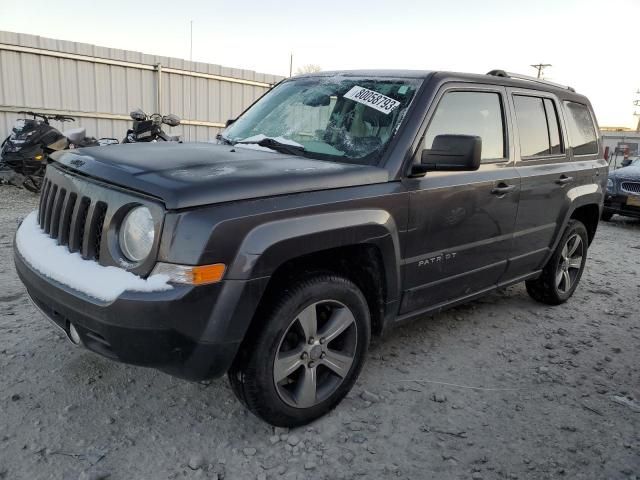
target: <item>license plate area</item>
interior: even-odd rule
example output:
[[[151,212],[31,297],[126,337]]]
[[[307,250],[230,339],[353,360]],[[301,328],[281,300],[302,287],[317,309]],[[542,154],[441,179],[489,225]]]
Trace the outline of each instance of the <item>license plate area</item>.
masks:
[[[627,205],[629,206],[640,207],[640,196],[636,196],[630,195],[627,198]]]

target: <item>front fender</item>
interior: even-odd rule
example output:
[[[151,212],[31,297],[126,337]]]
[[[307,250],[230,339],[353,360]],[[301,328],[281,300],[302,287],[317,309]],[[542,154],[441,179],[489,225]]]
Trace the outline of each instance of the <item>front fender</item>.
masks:
[[[397,225],[390,213],[380,209],[359,209],[309,215],[271,221],[255,227],[246,235],[239,248],[237,254],[226,275],[228,279],[245,280],[268,277],[283,263],[301,256],[334,248],[362,244],[371,244],[379,248],[384,266],[387,296],[388,301],[398,298],[400,285],[400,251]]]

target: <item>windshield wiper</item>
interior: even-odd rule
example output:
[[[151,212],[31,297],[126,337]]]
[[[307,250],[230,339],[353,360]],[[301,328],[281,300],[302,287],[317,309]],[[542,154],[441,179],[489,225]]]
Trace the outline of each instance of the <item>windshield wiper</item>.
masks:
[[[286,143],[281,142],[273,138],[269,137],[266,137],[259,140],[250,140],[252,139],[238,141],[236,144],[254,144],[271,149],[280,153],[290,154],[295,155],[300,155],[306,150],[302,145],[298,145]]]
[[[216,135],[216,139],[222,141],[223,144],[228,145],[233,145],[233,143],[230,139],[223,135],[223,134],[220,133]]]

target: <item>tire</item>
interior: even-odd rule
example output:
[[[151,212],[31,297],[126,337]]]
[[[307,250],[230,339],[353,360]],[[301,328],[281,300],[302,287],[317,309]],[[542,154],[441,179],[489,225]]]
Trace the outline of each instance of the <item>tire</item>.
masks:
[[[611,212],[610,212],[603,210],[602,214],[601,215],[601,220],[606,221],[606,222],[610,221],[614,214]]]
[[[551,305],[558,305],[567,301],[573,294],[580,280],[586,263],[588,244],[588,235],[585,227],[580,221],[571,219],[559,242],[554,253],[544,268],[540,277],[534,280],[526,281],[526,290],[532,298],[540,302]],[[573,243],[577,237],[578,245]]]
[[[263,326],[243,348],[228,374],[232,389],[241,402],[254,414],[274,426],[294,427],[306,424],[322,416],[334,408],[352,388],[363,366],[371,335],[370,315],[367,303],[362,293],[354,283],[341,276],[318,273],[292,283],[277,300],[257,314],[264,317]],[[311,325],[316,325],[315,333]]]

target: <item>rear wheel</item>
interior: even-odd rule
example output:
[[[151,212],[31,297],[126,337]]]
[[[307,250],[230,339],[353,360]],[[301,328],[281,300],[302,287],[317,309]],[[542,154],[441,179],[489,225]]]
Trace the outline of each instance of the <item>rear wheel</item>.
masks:
[[[253,341],[244,347],[239,359],[228,374],[233,390],[243,403],[255,414],[273,425],[291,427],[305,424],[325,414],[337,405],[352,387],[362,367],[370,338],[370,317],[366,300],[355,284],[343,277],[327,274],[317,274],[291,286],[279,301],[268,309],[264,317],[264,326]]]
[[[587,258],[588,238],[586,229],[580,221],[571,219],[554,253],[544,268],[540,277],[526,282],[527,291],[531,297],[540,302],[552,305],[557,305],[565,302],[572,296],[581,278]]]

